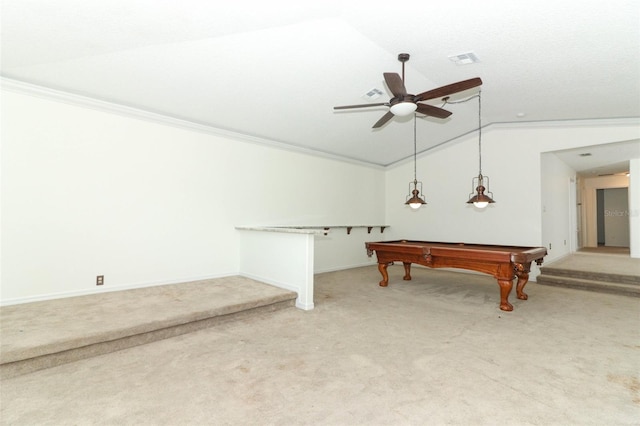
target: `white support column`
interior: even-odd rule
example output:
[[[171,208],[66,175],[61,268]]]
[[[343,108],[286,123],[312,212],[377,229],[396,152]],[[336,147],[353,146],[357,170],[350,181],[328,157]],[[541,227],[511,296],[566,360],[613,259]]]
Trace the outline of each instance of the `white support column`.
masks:
[[[630,170],[628,194],[629,206],[630,247],[630,257],[635,258],[640,258],[640,158],[630,159]]]
[[[310,229],[243,227],[237,227],[241,234],[240,243],[240,257],[239,274],[260,281],[282,288],[297,292],[296,307],[305,310],[310,310],[314,308],[314,236],[322,231]]]

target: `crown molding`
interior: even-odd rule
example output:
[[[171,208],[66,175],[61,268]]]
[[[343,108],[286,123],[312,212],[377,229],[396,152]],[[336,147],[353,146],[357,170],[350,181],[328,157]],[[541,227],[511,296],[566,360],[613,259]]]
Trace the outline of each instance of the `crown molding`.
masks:
[[[640,117],[618,117],[616,118],[600,118],[586,119],[534,121],[500,122],[494,122],[489,124],[488,127],[497,129],[508,128],[529,128],[578,127],[599,126],[597,127],[610,126],[640,126]]]
[[[0,85],[3,89],[109,113],[184,129],[271,147],[284,150],[337,161],[383,170],[397,166],[413,159],[413,155],[387,164],[372,163],[359,160],[292,144],[227,130],[204,124],[124,105],[46,87],[1,76]],[[483,131],[489,131],[503,129],[543,128],[605,126],[640,126],[640,117],[621,117],[621,118],[539,121],[495,122],[486,124],[482,126]],[[418,152],[419,156],[424,155],[433,150],[440,149],[477,131],[475,129]]]
[[[371,163],[355,159],[278,141],[218,128],[210,125],[200,123],[111,102],[59,90],[1,76],[0,85],[3,89],[23,94],[29,95],[91,109],[137,119],[226,138],[234,139],[250,143],[268,146],[274,148],[347,163],[383,170],[386,166],[379,164]]]

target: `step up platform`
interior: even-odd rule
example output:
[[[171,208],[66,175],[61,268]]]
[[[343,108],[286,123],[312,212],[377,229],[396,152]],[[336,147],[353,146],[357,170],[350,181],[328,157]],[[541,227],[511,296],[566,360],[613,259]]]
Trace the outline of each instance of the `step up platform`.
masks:
[[[569,275],[564,271],[557,275],[553,275],[549,272],[544,273],[536,278],[538,284],[586,290],[595,291],[613,294],[618,294],[630,296],[640,297],[640,284],[628,284],[621,281],[618,282],[606,281],[595,279],[587,279],[579,277],[573,277]]]
[[[239,276],[221,278],[103,293],[0,307],[0,378],[9,378],[66,363],[103,354],[202,329],[226,321],[285,308],[294,308],[297,293]]]
[[[588,254],[577,254],[550,264],[541,268],[541,274],[535,279],[538,284],[617,294],[629,296],[640,297],[640,259],[619,256]]]

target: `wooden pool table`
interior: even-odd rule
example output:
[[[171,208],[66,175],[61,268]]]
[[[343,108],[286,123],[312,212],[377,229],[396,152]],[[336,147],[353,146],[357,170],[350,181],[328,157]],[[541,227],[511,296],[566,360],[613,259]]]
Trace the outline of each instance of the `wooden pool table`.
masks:
[[[398,240],[396,241],[365,242],[367,253],[370,258],[375,250],[377,256],[378,268],[383,278],[379,285],[384,287],[388,286],[388,278],[387,267],[396,261],[403,263],[405,272],[403,280],[411,280],[410,270],[412,262],[418,264],[433,268],[458,268],[476,271],[492,275],[497,279],[500,290],[500,309],[504,311],[512,311],[513,307],[508,300],[513,284],[513,278],[518,277],[516,289],[518,299],[526,300],[528,296],[523,290],[528,280],[531,262],[541,265],[547,252],[544,247],[525,247],[418,241]]]

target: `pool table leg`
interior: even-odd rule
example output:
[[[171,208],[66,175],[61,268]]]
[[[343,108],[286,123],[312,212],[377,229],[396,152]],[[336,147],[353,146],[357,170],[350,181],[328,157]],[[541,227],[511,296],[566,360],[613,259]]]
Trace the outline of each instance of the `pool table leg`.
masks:
[[[509,304],[508,298],[513,286],[513,281],[506,279],[498,279],[498,283],[500,287],[500,309],[504,311],[513,311],[513,305]]]
[[[530,263],[526,264],[516,264],[515,268],[515,272],[518,279],[516,287],[517,298],[523,300],[527,300],[528,296],[523,290],[528,281],[530,269]]]
[[[403,262],[404,270],[405,270],[405,274],[403,278],[403,280],[411,280],[410,269],[411,271],[411,263],[409,262]]]
[[[388,276],[387,268],[389,264],[390,263],[378,263],[378,269],[381,274],[383,279],[379,282],[379,286],[386,287],[388,286]]]

